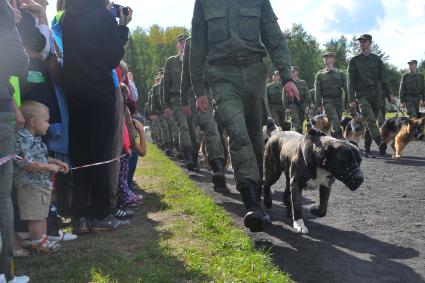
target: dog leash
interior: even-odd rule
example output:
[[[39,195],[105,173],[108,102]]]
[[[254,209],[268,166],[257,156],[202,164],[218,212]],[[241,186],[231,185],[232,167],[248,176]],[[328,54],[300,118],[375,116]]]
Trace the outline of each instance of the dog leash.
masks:
[[[74,167],[70,168],[70,171],[74,171],[86,168],[109,164],[118,160],[128,155],[129,154],[124,154],[110,160],[84,165]],[[29,164],[39,164],[39,163],[28,160],[18,155],[14,154],[10,154],[6,156],[1,158],[0,159],[0,166],[2,166],[8,162],[12,160],[24,161],[25,162]]]

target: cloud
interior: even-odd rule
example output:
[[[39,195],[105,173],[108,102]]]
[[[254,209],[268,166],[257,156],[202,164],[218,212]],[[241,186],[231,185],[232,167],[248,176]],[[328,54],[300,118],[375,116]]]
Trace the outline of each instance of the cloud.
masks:
[[[407,10],[409,15],[410,16],[415,19],[421,17],[425,16],[425,1],[423,0],[407,0],[406,3]]]
[[[321,28],[323,32],[331,32],[336,31],[347,34],[353,34],[364,33],[378,28],[380,24],[381,19],[385,18],[385,8],[381,0],[357,1],[341,1],[327,0],[320,9],[320,13],[323,15],[322,19]]]

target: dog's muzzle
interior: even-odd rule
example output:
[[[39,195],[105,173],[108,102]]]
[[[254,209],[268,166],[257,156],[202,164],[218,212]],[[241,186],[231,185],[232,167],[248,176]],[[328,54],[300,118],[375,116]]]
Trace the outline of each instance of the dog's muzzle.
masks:
[[[338,180],[344,183],[350,190],[354,191],[359,188],[364,181],[364,176],[360,168],[357,164],[354,164],[346,169],[341,175],[335,176]]]

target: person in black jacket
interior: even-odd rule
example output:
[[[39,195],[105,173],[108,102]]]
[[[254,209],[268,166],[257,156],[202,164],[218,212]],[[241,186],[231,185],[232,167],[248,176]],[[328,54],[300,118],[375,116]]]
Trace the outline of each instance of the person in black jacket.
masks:
[[[117,92],[118,87],[114,83],[112,72],[119,64],[124,54],[124,46],[128,39],[128,31],[127,24],[131,21],[132,9],[126,17],[121,9],[119,26],[107,7],[111,6],[103,0],[70,0],[65,2],[65,12],[62,22],[64,53],[64,63],[63,68],[64,88],[69,105],[70,123],[69,127],[70,145],[70,157],[73,166],[77,166],[114,159],[121,153],[123,137],[122,98]],[[119,160],[108,164],[74,171],[74,183],[75,187],[71,212],[74,219],[74,232],[78,234],[90,232],[114,230],[127,224],[116,219],[110,214],[116,206],[116,191],[118,186]]]
[[[24,49],[18,32],[15,25],[15,16],[14,11],[7,0],[0,0],[0,159],[12,153],[14,149],[14,135],[15,125],[14,118],[19,113],[12,99],[12,88],[9,82],[9,78],[13,75],[21,75],[26,69],[28,65],[28,57]],[[29,278],[25,276],[21,277],[15,277],[12,270],[13,252],[12,238],[13,236],[13,209],[10,195],[11,194],[13,175],[13,162],[10,160],[0,166],[0,230],[1,234],[0,247],[0,281],[5,279],[8,282],[28,282]]]

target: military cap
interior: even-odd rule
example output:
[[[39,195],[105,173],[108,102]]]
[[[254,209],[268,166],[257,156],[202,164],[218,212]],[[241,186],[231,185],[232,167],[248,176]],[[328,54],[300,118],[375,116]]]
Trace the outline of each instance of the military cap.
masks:
[[[368,34],[362,34],[361,36],[356,39],[359,40],[367,40],[372,41],[372,36]]]
[[[419,62],[416,60],[412,60],[408,62],[409,66],[411,64],[416,64]]]
[[[280,75],[280,72],[276,70],[276,71],[273,72],[274,75]]]
[[[299,67],[295,66],[292,66],[291,69],[291,71],[299,71]]]
[[[181,34],[177,36],[177,41],[185,41],[189,36],[185,34]]]
[[[332,52],[325,52],[323,55],[323,57],[335,57],[335,54]]]

